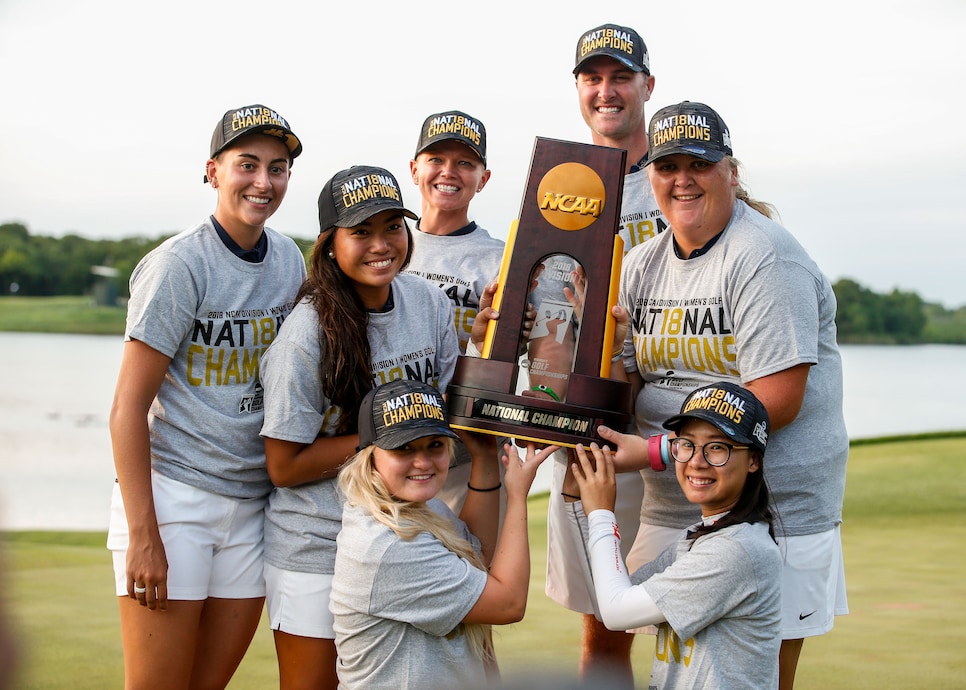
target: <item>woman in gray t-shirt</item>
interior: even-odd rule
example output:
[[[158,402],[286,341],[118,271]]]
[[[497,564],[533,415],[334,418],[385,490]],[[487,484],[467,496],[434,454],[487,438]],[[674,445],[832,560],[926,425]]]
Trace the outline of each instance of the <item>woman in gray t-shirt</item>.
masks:
[[[694,390],[685,401],[679,413],[663,423],[674,435],[660,437],[651,447],[651,464],[658,468],[669,464],[686,499],[700,508],[702,518],[679,541],[629,576],[620,553],[620,536],[613,510],[616,491],[613,457],[609,447],[577,448],[579,464],[567,477],[564,492],[579,491],[580,502],[570,501],[573,530],[580,524],[588,546],[598,616],[610,630],[628,630],[647,625],[659,626],[649,687],[660,690],[701,688],[736,689],[777,688],[782,579],[782,556],[776,542],[770,495],[763,473],[763,462],[770,429],[767,410],[752,392],[733,383],[722,381]]]
[[[320,233],[309,262],[308,277],[300,290],[297,304],[263,359],[260,374],[265,391],[265,419],[262,427],[268,472],[274,485],[265,514],[265,573],[268,615],[274,634],[282,690],[304,683],[321,689],[337,687],[334,634],[328,606],[338,533],[342,524],[342,500],[336,488],[335,473],[357,447],[356,416],[364,395],[380,382],[411,378],[442,388],[450,381],[458,353],[457,338],[446,294],[420,278],[402,273],[412,253],[411,233],[405,220],[416,216],[404,206],[397,180],[382,167],[356,166],[336,173],[323,188],[319,200]]]
[[[331,600],[335,623],[340,689],[375,688],[410,689],[480,687],[496,670],[489,625],[517,622],[524,616],[529,585],[530,561],[527,527],[527,496],[538,466],[557,448],[553,445],[538,451],[530,444],[523,463],[513,445],[505,444],[506,517],[497,543],[501,471],[492,436],[468,433],[463,436],[472,457],[467,496],[458,519],[437,496],[446,482],[457,436],[448,426],[445,404],[439,391],[419,382],[402,380],[379,387],[367,395],[359,415],[359,453],[340,471],[339,486],[347,502],[338,544]]]

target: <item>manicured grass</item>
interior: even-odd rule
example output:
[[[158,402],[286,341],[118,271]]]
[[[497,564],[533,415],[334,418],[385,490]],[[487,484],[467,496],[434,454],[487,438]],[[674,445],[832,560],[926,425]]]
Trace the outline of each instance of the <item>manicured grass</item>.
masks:
[[[961,517],[966,500],[966,436],[855,444],[849,462],[843,534],[851,615],[838,618],[831,634],[806,641],[795,687],[849,689],[962,688],[966,670],[966,656],[962,652],[966,631],[966,525]],[[27,657],[19,688],[121,688],[122,662],[110,559],[101,533],[14,532],[5,534],[8,598]],[[530,499],[533,575],[527,616],[521,623],[496,629],[496,642],[505,680],[526,679],[527,687],[565,687],[554,679],[571,679],[576,675],[580,627],[579,616],[550,602],[543,593],[545,558],[546,496]],[[278,687],[271,632],[264,623],[230,687],[235,690]],[[634,645],[637,687],[646,688],[653,637],[641,636]]]
[[[0,331],[21,332],[65,333],[104,335],[120,335],[124,333],[126,311],[124,307],[95,306],[90,298],[77,296],[61,296],[59,297],[0,297]]]

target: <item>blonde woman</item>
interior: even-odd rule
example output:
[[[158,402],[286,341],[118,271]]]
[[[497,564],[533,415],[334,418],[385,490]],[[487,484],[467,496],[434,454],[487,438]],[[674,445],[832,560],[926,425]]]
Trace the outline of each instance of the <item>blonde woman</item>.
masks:
[[[527,496],[539,464],[557,448],[528,446],[524,461],[509,443],[505,447],[506,515],[497,541],[501,473],[493,443],[480,435],[464,435],[472,458],[468,494],[458,519],[437,496],[446,479],[458,436],[449,428],[441,393],[418,381],[398,380],[373,390],[364,400],[359,415],[360,450],[341,470],[338,484],[346,500],[337,552],[330,607],[334,617],[340,688],[435,688],[476,687],[497,674],[488,626],[519,621],[526,610],[530,565],[527,525]]]

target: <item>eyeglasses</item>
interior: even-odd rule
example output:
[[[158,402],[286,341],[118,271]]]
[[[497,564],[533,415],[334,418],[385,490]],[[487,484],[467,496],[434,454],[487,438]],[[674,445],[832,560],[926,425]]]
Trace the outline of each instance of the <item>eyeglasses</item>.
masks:
[[[704,458],[709,465],[716,467],[724,466],[730,459],[731,451],[748,449],[750,446],[736,445],[717,441],[698,446],[686,438],[675,438],[670,440],[670,446],[671,454],[676,462],[687,463],[692,459],[697,448],[702,448]]]

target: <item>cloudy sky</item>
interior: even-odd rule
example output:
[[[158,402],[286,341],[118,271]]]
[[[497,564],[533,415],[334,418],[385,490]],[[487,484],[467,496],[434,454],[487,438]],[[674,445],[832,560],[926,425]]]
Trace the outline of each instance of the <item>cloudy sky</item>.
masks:
[[[760,0],[665,2],[415,3],[392,1],[309,3],[301,0],[143,3],[120,0],[0,0],[0,132],[0,222],[22,222],[35,235],[77,234],[93,238],[167,234],[195,224],[214,209],[215,193],[201,181],[211,133],[223,111],[262,102],[286,116],[306,148],[295,164],[289,194],[270,225],[291,236],[312,237],[317,233],[316,198],[326,178],[352,164],[381,165],[399,176],[409,206],[418,210],[418,195],[407,174],[421,121],[431,112],[459,108],[482,120],[488,129],[491,182],[473,203],[472,216],[500,238],[519,212],[535,136],[585,142],[590,138],[579,115],[572,73],[575,42],[582,32],[609,21],[635,27],[648,45],[656,86],[647,113],[680,100],[706,101],[724,116],[752,195],[777,205],[783,221],[833,280],[847,276],[880,293],[897,287],[950,307],[966,306],[966,95],[966,4],[959,0],[819,0],[794,4]]]

